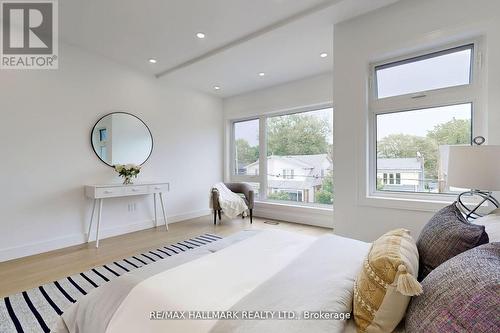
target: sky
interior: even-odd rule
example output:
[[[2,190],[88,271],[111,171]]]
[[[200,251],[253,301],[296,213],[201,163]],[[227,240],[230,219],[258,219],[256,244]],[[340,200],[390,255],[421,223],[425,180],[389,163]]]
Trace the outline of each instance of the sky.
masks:
[[[254,120],[238,122],[234,124],[235,134],[235,140],[242,139],[246,140],[250,146],[258,146],[259,126],[259,119]]]
[[[381,98],[419,92],[424,91],[467,84],[470,82],[471,49],[467,49],[461,51],[418,61],[376,70],[378,97]]]

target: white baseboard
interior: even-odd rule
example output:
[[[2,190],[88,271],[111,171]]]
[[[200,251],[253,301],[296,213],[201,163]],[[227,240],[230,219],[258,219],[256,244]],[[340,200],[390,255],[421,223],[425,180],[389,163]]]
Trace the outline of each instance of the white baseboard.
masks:
[[[313,207],[296,206],[276,203],[258,202],[255,204],[254,215],[258,217],[297,223],[328,228],[333,228],[333,210]]]
[[[84,234],[73,234],[75,235],[66,236],[38,242],[23,245],[15,247],[0,249],[0,262],[6,261],[23,257],[46,252],[62,248],[80,244],[84,243],[86,240]]]
[[[75,234],[43,241],[23,245],[15,247],[0,249],[0,262],[16,259],[27,256],[38,254],[85,243],[87,235],[85,232],[81,234]],[[104,228],[101,231],[100,239],[103,239],[128,233],[146,229],[154,227],[154,221],[147,220],[130,224]],[[200,210],[187,213],[167,217],[170,224],[211,214],[209,210]],[[164,220],[159,218],[158,223],[160,226],[164,224]],[[90,239],[95,241],[95,236]]]
[[[167,219],[168,217],[169,224],[196,218],[208,215],[210,215],[212,211],[209,209],[203,209],[205,210],[200,210],[172,216],[168,216]]]

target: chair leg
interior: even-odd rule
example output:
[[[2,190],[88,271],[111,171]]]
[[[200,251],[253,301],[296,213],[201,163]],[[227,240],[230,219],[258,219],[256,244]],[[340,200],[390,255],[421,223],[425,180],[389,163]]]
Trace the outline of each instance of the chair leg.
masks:
[[[217,217],[217,212],[214,208],[214,225],[216,225]]]
[[[219,222],[221,219],[221,210],[218,210]]]
[[[252,225],[253,222],[253,210],[251,209],[249,209],[250,213],[250,221]]]

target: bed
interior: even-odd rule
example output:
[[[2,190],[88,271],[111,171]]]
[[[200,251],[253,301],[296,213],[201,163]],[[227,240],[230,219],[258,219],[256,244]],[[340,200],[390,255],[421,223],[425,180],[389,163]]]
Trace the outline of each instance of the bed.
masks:
[[[160,261],[124,275],[86,295],[63,314],[54,328],[54,332],[105,333],[126,332],[275,332],[279,331],[296,332],[356,332],[350,317],[354,280],[370,247],[369,243],[333,235],[327,235],[317,238],[300,234],[274,230],[270,231],[243,231],[239,233],[164,261]]]

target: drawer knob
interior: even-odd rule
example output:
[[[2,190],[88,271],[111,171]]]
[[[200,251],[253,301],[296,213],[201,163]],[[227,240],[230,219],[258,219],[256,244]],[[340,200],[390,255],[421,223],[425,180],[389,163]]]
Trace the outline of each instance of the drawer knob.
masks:
[[[109,194],[113,193],[113,191],[107,190],[104,191],[105,194]]]
[[[155,190],[160,190],[162,188],[160,187],[155,187]]]
[[[140,189],[135,189],[135,188],[131,190],[134,192],[138,192],[139,190]]]

